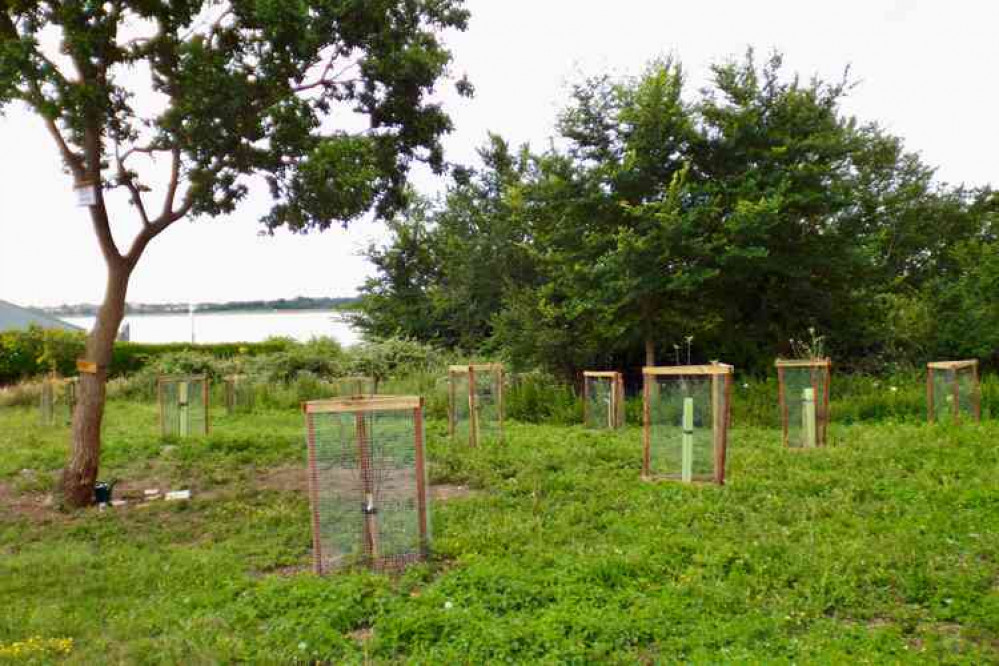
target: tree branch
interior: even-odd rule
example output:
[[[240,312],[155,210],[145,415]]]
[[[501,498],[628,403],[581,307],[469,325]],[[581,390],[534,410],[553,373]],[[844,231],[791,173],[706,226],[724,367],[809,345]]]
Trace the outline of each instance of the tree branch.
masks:
[[[174,147],[172,151],[172,155],[171,174],[167,192],[164,200],[164,204],[160,219],[165,219],[170,217],[179,184],[180,177],[181,155],[179,148]]]
[[[132,174],[124,167],[124,159],[121,155],[117,145],[116,146],[116,154],[118,166],[118,177],[120,182],[129,190],[133,202],[138,209],[144,226],[148,226],[150,221],[142,199],[140,189],[135,183]]]

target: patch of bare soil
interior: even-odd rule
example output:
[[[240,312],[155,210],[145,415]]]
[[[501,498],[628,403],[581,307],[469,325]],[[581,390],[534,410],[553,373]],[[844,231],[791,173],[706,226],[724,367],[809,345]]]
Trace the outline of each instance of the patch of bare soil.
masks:
[[[40,493],[18,493],[11,485],[0,482],[0,513],[12,517],[26,518],[34,522],[46,522],[54,520],[65,520],[68,515],[59,511],[55,504],[53,495]]]
[[[431,491],[432,499],[436,501],[446,501],[468,497],[474,493],[468,486],[445,484],[431,486]]]
[[[286,466],[265,470],[259,473],[257,481],[258,487],[265,490],[308,492],[307,470],[303,467],[295,466]]]

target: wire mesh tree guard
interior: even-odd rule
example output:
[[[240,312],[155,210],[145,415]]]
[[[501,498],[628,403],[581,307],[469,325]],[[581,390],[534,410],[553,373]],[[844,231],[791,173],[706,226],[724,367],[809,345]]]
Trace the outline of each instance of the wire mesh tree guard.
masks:
[[[927,409],[929,422],[948,421],[958,424],[965,418],[969,418],[977,422],[981,421],[981,395],[977,360],[932,362],[927,364]]]
[[[643,415],[644,425],[643,478],[647,480],[676,480],[684,482],[707,482],[724,484],[728,430],[730,421],[731,391],[733,367],[725,364],[643,368]]]
[[[331,380],[334,392],[334,397],[362,397],[375,395],[377,391],[377,379],[367,376],[347,376]]]
[[[827,432],[830,418],[831,359],[825,359],[777,360],[775,364],[778,377],[778,398],[784,446],[790,449],[800,449],[822,447],[827,444]]]
[[[223,388],[224,394],[224,402],[227,414],[231,415],[237,413],[248,413],[254,411],[256,400],[256,392],[255,387],[251,379],[245,375],[232,375],[224,378]]]
[[[503,439],[504,402],[504,368],[502,364],[450,365],[448,377],[449,407],[448,414],[449,434],[453,440],[467,440],[471,447],[475,447],[486,439]]]
[[[623,376],[621,372],[584,371],[583,376],[584,425],[588,428],[601,429],[616,429],[624,426],[625,418],[625,406]]]
[[[77,378],[61,378],[52,376],[42,381],[39,403],[39,414],[41,425],[49,427],[54,426],[60,423],[67,425],[71,424],[76,401]]]
[[[157,382],[157,391],[161,434],[165,437],[172,436],[183,438],[196,435],[208,435],[210,431],[210,379],[206,374],[197,376],[160,376]]]
[[[365,566],[377,570],[397,569],[428,556],[430,548],[430,499],[425,460],[423,398],[403,396],[376,396],[307,402],[303,407],[306,420],[308,451],[308,473],[313,539],[313,566],[318,575],[354,566]]]

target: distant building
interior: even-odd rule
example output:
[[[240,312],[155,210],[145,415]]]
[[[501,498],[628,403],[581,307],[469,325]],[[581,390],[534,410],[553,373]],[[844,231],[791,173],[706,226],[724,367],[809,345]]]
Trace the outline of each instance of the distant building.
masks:
[[[70,331],[83,331],[81,328],[39,311],[20,307],[0,299],[0,332],[12,330],[27,330],[32,324],[45,329],[58,329]]]

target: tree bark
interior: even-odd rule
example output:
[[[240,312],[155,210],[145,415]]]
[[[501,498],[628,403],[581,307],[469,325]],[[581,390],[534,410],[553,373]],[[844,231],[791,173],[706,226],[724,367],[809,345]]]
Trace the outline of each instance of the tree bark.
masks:
[[[130,270],[125,266],[109,267],[104,300],[99,310],[94,327],[87,340],[85,360],[96,364],[96,373],[81,372],[79,381],[76,407],[74,412],[70,460],[63,473],[62,483],[63,501],[71,507],[82,507],[94,504],[94,489],[99,469],[102,424],[105,404],[107,376],[112,357],[113,348],[124,313]]]
[[[655,343],[651,337],[646,337],[645,342],[645,365],[649,367],[655,366]]]

